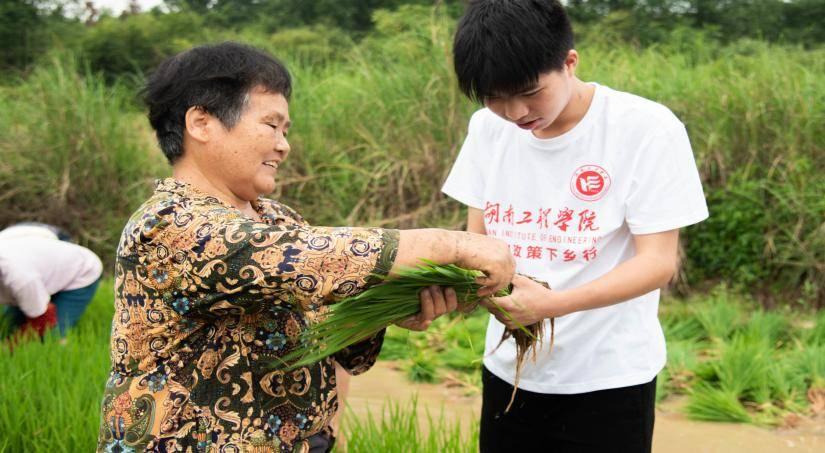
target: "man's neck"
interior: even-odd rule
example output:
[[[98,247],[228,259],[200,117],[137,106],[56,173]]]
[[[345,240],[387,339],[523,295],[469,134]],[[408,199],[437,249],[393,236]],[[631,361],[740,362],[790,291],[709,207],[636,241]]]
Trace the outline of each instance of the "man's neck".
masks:
[[[554,122],[546,128],[539,131],[535,131],[534,134],[537,138],[547,139],[557,137],[573,129],[584,117],[589,109],[593,99],[595,91],[595,86],[584,82],[575,77],[574,83],[573,92],[568,103]]]

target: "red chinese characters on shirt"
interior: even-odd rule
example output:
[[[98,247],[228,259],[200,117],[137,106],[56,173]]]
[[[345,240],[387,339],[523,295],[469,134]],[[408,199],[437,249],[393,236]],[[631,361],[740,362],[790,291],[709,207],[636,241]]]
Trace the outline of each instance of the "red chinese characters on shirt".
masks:
[[[499,213],[500,209],[500,203],[495,203],[487,202],[485,207],[484,214],[485,223],[490,224],[495,224],[499,223],[499,219],[500,215]]]
[[[586,209],[579,213],[579,222],[578,231],[595,231],[599,229],[593,225],[596,219],[596,213],[588,209]]]
[[[527,254],[526,258],[529,259],[540,259],[542,254],[542,247],[540,246],[528,246],[527,249]]]
[[[565,208],[559,212],[557,219],[554,223],[560,231],[566,232],[568,227],[569,223],[572,219],[574,211],[567,208]]]
[[[508,209],[506,210],[502,219],[502,223],[508,224],[511,225],[513,224],[513,220],[514,210],[512,205],[509,205]]]
[[[538,208],[538,214],[536,222],[539,226],[540,229],[549,229],[550,216],[552,209],[546,209]]]
[[[536,261],[540,260],[568,262],[590,262],[596,259],[599,254],[595,244],[599,239],[591,234],[600,230],[597,212],[591,209],[574,210],[567,207],[557,208],[517,209],[511,204],[487,201],[483,215],[485,224],[489,227],[504,227],[503,229],[495,228],[488,228],[488,233],[504,239],[516,240],[518,234],[525,234],[524,231],[506,229],[507,225],[515,226],[529,224],[536,225],[538,231],[547,231],[532,238],[520,237],[521,241],[531,241],[518,244],[511,244],[510,249],[513,256],[522,259]],[[560,238],[551,241],[566,244],[586,244],[585,248],[569,247],[548,247],[540,244],[551,237]]]

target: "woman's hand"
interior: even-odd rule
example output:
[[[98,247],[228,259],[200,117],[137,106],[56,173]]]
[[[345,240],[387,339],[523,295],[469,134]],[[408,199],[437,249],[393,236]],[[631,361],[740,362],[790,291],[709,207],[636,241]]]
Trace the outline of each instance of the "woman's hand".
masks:
[[[424,331],[429,327],[433,320],[445,314],[456,310],[458,306],[457,297],[454,288],[442,288],[438,286],[431,286],[420,291],[419,296],[421,304],[421,310],[419,314],[395,324],[406,329],[416,331]]]
[[[497,297],[482,300],[480,303],[486,308],[503,324],[510,329],[516,329],[520,326],[527,326],[549,318],[553,318],[567,314],[565,305],[557,298],[556,293],[537,282],[521,275],[517,275],[512,279],[513,291],[509,296]],[[501,309],[505,310],[510,316],[504,314]]]
[[[485,276],[479,277],[476,281],[483,286],[477,293],[482,297],[489,296],[509,285],[515,273],[515,262],[506,243],[495,238],[473,233],[458,233],[459,237],[457,247],[458,256],[456,262],[459,266],[470,269],[475,269],[484,272]]]

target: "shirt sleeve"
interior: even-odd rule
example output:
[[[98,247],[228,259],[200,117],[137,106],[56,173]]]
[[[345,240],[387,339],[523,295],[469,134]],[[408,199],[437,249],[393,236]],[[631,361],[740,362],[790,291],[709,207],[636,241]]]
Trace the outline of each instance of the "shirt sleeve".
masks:
[[[626,221],[632,234],[649,234],[667,231],[698,223],[708,217],[708,211],[699,175],[687,133],[682,123],[674,119],[674,124],[656,133],[643,145],[632,172],[632,181],[626,201]]]
[[[456,160],[442,188],[442,192],[454,199],[472,208],[484,209],[484,193],[485,167],[478,159],[483,146],[484,140],[482,133],[483,125],[482,111],[473,115],[470,121],[467,135]]]
[[[340,364],[349,374],[354,375],[362,374],[371,368],[377,360],[384,340],[386,329],[382,329],[381,331],[366,339],[352,345],[338,352],[333,356],[338,364]]]
[[[192,311],[220,313],[224,309],[250,308],[263,303],[285,303],[307,310],[357,294],[376,283],[390,271],[397,252],[399,232],[389,229],[313,227],[304,225],[277,226],[241,219],[221,223],[207,219],[200,221],[193,221],[175,235],[157,245],[153,255],[167,258],[150,262],[146,267],[147,277],[171,302],[175,310],[182,314]]]

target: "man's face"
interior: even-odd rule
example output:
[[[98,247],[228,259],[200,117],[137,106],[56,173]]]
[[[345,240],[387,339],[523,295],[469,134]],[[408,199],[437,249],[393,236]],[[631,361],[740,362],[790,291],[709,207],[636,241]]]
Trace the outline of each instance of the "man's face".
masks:
[[[526,130],[531,130],[538,137],[544,136],[543,131],[553,124],[570,101],[573,87],[573,78],[566,70],[557,70],[542,74],[536,84],[518,93],[513,94],[487,97],[484,101],[484,105],[500,117],[517,125]]]
[[[203,160],[199,165],[208,168],[209,179],[218,181],[240,199],[250,201],[255,200],[258,196],[270,193],[275,190],[275,177],[279,166],[289,154],[290,148],[286,137],[291,123],[289,118],[288,103],[283,95],[269,92],[258,87],[250,91],[248,103],[234,127],[228,130],[221,125],[210,129],[214,132],[209,141]]]

